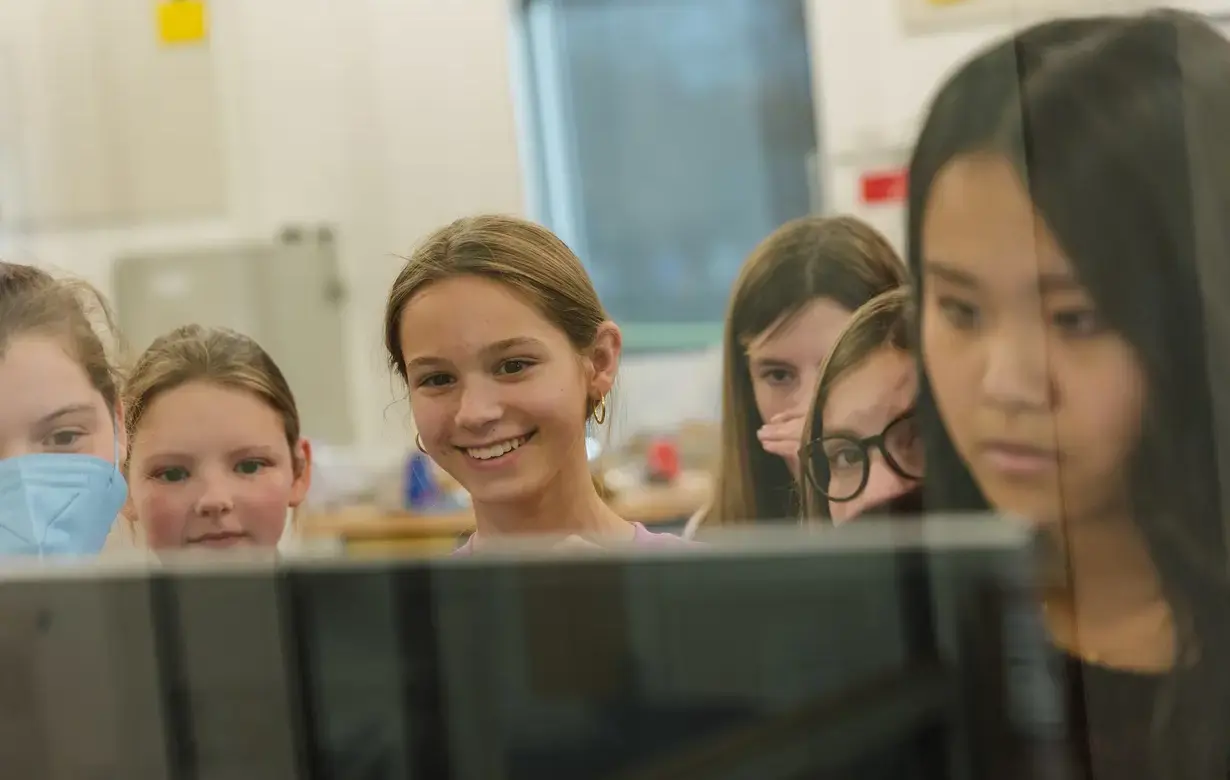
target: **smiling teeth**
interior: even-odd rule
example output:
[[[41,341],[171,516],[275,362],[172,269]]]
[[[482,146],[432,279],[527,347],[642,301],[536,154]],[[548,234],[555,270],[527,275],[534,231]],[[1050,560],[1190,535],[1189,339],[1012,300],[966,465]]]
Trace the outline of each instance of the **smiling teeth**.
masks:
[[[470,457],[481,460],[487,460],[500,457],[518,448],[528,440],[529,436],[523,436],[517,438],[498,443],[487,447],[479,448],[466,448],[465,451]]]

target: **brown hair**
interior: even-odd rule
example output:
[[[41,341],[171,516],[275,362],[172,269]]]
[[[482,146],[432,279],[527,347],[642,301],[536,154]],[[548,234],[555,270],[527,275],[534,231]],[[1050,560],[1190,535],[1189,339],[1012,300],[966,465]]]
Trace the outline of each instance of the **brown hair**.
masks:
[[[131,447],[145,412],[158,396],[188,382],[201,381],[248,391],[261,399],[280,415],[295,464],[296,473],[305,466],[298,457],[296,448],[301,436],[299,415],[293,393],[278,366],[260,345],[248,336],[225,328],[207,328],[195,323],[178,328],[156,339],[137,360],[124,390],[127,429]]]
[[[762,450],[753,433],[763,423],[755,404],[746,348],[754,338],[787,324],[813,301],[827,297],[852,312],[877,295],[901,286],[907,278],[906,268],[892,246],[876,229],[853,217],[809,217],[786,223],[757,246],[746,260],[734,286],[726,320],[724,339],[721,451],[713,502],[706,513],[705,522],[728,524],[797,516],[798,508],[797,487],[783,459]]]
[[[406,383],[408,379],[402,351],[400,324],[404,308],[417,292],[437,281],[464,275],[483,277],[508,286],[534,306],[541,315],[561,330],[579,353],[593,346],[599,328],[608,318],[589,277],[577,256],[554,233],[532,222],[508,216],[484,215],[460,219],[433,233],[406,260],[388,295],[384,321],[386,353],[390,368]],[[591,416],[600,399],[588,399],[585,417]]]
[[[112,414],[117,410],[121,380],[113,352],[119,348],[118,334],[111,311],[101,293],[84,281],[55,278],[45,271],[29,265],[0,262],[0,356],[14,337],[28,333],[41,333],[60,340],[70,356],[82,367],[94,389],[102,396]]]
[[[915,339],[911,325],[912,309],[911,293],[908,287],[903,286],[877,296],[859,309],[839,335],[821,369],[805,429],[804,442],[812,442],[823,438],[823,410],[833,386],[840,380],[883,348],[890,348],[912,356]],[[805,476],[803,480],[803,512],[806,517],[827,517],[828,502],[818,495],[810,481]],[[800,467],[802,473],[807,474],[808,464],[802,463]]]

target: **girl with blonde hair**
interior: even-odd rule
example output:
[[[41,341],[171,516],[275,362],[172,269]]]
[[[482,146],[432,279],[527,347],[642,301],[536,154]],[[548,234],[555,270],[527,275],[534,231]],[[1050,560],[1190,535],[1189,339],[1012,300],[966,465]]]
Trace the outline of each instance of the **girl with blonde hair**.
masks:
[[[588,421],[601,425],[608,419],[608,397],[615,381],[622,345],[620,330],[607,315],[581,262],[561,240],[541,226],[509,216],[479,216],[458,220],[434,233],[413,252],[391,288],[386,308],[385,341],[390,367],[405,384],[417,433],[416,444],[471,494],[478,529],[459,553],[467,554],[493,538],[514,534],[557,534],[589,541],[678,542],[678,537],[653,533],[618,516],[599,495],[590,474],[585,442]]]
[[[137,361],[124,391],[130,454],[126,470],[132,486],[128,511],[150,548],[275,546],[283,536],[289,511],[304,501],[310,482],[310,447],[300,430],[300,421],[293,393],[273,359],[250,337],[226,329],[186,325],[157,338]]]

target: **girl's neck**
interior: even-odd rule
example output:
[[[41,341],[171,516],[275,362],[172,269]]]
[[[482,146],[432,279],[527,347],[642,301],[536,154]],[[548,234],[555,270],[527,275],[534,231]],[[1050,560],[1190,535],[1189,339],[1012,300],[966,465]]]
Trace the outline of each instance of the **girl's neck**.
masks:
[[[1175,644],[1173,617],[1148,550],[1136,527],[1122,514],[1114,518],[1073,521],[1067,527],[1051,532],[1052,562],[1042,594],[1048,628],[1059,647],[1087,660],[1112,666],[1148,671],[1163,671],[1174,664]]]
[[[561,471],[541,490],[518,501],[475,502],[476,537],[487,538],[518,534],[535,534],[565,536],[574,535],[589,537],[632,537],[634,533],[632,524],[618,516],[598,494],[588,470],[588,464],[583,463],[581,468]]]

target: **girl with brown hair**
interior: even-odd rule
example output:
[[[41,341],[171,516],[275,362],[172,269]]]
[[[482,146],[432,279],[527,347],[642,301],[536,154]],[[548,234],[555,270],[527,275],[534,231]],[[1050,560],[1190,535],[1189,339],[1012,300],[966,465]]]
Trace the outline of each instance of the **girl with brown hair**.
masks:
[[[905,266],[885,238],[868,225],[852,217],[809,217],[787,223],[764,240],[750,255],[735,283],[726,320],[721,421],[721,452],[712,504],[692,518],[684,535],[692,536],[703,522],[713,526],[775,520],[793,520],[799,516],[797,452],[818,371],[837,336],[857,308],[879,294],[902,285],[906,278]]]
[[[808,518],[825,518],[838,525],[864,514],[920,513],[925,456],[914,416],[918,379],[910,321],[910,291],[904,286],[876,297],[859,309],[838,338],[822,368],[799,456],[804,476],[804,512]]]
[[[59,279],[31,266],[0,262],[0,397],[5,400],[0,406],[0,554],[53,555],[99,553],[126,498],[126,485],[118,467],[126,450],[115,362],[109,352],[115,333],[107,305],[99,293],[84,283]]]
[[[276,546],[285,531],[288,512],[302,502],[310,484],[310,446],[301,435],[299,417],[293,394],[276,363],[253,339],[233,331],[188,324],[156,339],[137,361],[124,393],[131,456],[126,470],[132,485],[128,513],[151,548],[261,546]]]
[[[419,447],[471,494],[478,529],[461,552],[467,553],[494,537],[523,533],[557,534],[595,541],[678,542],[677,537],[655,534],[618,516],[599,495],[590,474],[585,444],[587,421],[602,425],[608,417],[608,397],[615,380],[622,344],[620,329],[609,319],[580,261],[564,243],[543,227],[511,217],[479,216],[456,221],[428,237],[409,258],[389,293],[385,321],[385,341],[390,367],[406,385]]]

